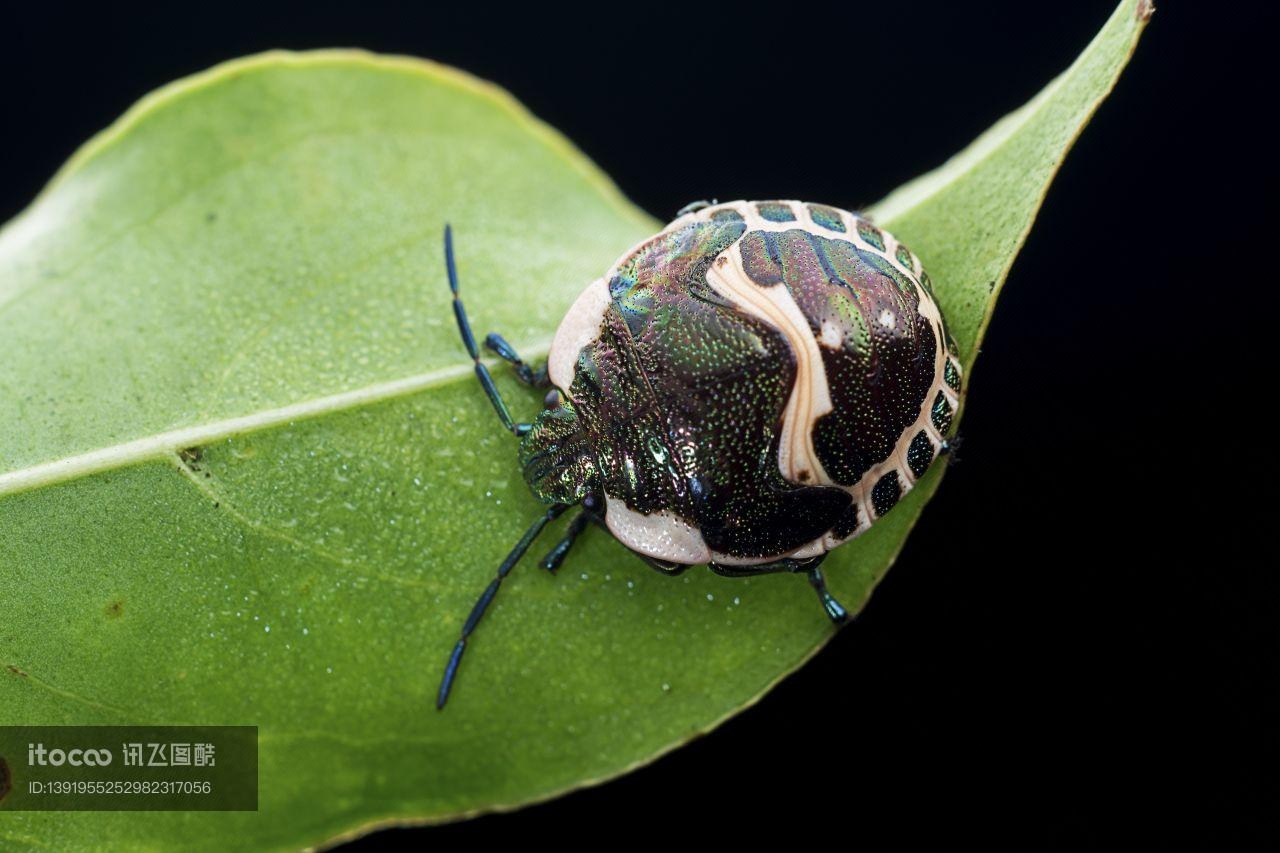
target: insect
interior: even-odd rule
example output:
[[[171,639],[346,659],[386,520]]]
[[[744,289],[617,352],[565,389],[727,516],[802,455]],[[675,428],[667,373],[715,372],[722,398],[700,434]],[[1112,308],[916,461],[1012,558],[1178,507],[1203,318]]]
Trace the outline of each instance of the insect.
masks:
[[[533,423],[515,422],[485,365],[461,301],[450,227],[445,230],[445,259],[457,324],[479,380],[504,427],[520,439],[519,460],[530,489],[548,507],[518,541],[470,612],[445,668],[436,703],[444,708],[467,643],[507,575],[546,526],[572,506],[581,507],[540,565],[554,572],[586,526],[596,522],[656,570],[672,576],[701,563],[720,575],[740,577],[777,572],[804,573],[832,622],[844,623],[848,612],[829,592],[820,567],[828,552],[866,531],[890,510],[948,447],[947,438],[962,395],[961,368],[926,272],[907,247],[863,217],[834,207],[792,200],[692,204],[659,233],[629,250],[576,300],[553,338],[546,367],[532,368],[499,334],[489,334],[484,346],[512,365],[522,382],[551,389]]]

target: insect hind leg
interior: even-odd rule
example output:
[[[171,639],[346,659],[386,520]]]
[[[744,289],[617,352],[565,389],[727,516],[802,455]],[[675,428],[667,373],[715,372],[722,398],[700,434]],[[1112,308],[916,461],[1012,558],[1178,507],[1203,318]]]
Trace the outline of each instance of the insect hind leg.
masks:
[[[825,612],[832,622],[838,625],[848,621],[849,613],[830,592],[820,568],[827,555],[823,554],[817,557],[800,560],[788,558],[762,564],[729,566],[715,563],[709,564],[709,568],[717,574],[728,577],[743,577],[782,572],[805,574],[810,584],[817,594]]]
[[[829,591],[826,585],[825,579],[819,567],[816,564],[805,570],[810,584],[815,590],[826,613],[834,624],[841,625],[849,620],[849,613]]]

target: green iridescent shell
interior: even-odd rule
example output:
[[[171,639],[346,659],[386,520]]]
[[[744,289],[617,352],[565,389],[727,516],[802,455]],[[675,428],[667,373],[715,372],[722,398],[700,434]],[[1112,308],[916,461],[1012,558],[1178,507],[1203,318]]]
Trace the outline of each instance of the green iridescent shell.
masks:
[[[927,470],[942,449],[961,396],[961,370],[919,260],[891,235],[847,210],[793,201],[719,203],[691,211],[627,253],[580,297],[558,330],[549,358],[549,375],[565,400],[539,418],[522,446],[522,463],[533,492],[547,502],[575,502],[590,494],[602,497],[605,523],[621,542],[644,556],[680,565],[706,563],[729,567],[815,557],[858,535],[887,513]]]

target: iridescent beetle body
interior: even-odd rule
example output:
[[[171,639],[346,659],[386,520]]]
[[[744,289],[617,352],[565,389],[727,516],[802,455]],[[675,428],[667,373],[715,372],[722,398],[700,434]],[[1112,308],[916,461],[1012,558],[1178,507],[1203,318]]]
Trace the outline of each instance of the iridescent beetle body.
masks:
[[[457,293],[451,245],[446,245],[459,325],[481,381],[507,427],[521,437],[520,459],[528,486],[551,509],[527,532],[473,610],[446,670],[437,705],[444,706],[466,641],[508,571],[546,523],[575,503],[584,508],[542,565],[554,570],[586,523],[601,521],[620,542],[658,570],[673,574],[702,563],[721,574],[739,576],[781,571],[805,572],[832,620],[842,623],[847,613],[828,593],[819,566],[826,553],[870,528],[914,485],[943,450],[961,394],[960,364],[920,261],[890,235],[854,213],[795,200],[697,205],[629,252],[581,294],[555,334],[545,371],[533,371],[495,334],[485,341],[530,383],[555,386],[533,424],[514,424],[481,361]]]

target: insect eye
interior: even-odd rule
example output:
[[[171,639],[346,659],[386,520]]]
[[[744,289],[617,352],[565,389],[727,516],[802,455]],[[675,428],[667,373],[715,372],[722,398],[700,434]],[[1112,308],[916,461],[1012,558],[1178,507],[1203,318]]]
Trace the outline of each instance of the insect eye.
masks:
[[[559,408],[560,404],[560,395],[558,389],[551,389],[546,395],[544,399],[544,408],[550,410]]]

